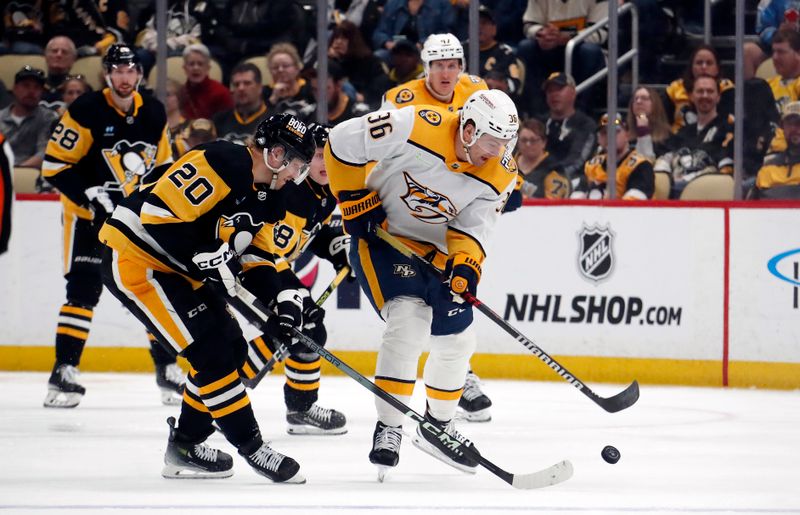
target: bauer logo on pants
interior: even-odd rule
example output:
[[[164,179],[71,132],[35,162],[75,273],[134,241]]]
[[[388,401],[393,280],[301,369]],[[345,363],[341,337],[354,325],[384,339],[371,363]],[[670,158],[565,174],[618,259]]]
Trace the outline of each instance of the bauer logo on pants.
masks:
[[[578,266],[582,275],[591,281],[598,282],[609,277],[613,269],[614,263],[614,259],[612,246],[613,240],[613,234],[609,227],[602,228],[598,226],[588,227],[584,226],[579,235],[579,245]]]

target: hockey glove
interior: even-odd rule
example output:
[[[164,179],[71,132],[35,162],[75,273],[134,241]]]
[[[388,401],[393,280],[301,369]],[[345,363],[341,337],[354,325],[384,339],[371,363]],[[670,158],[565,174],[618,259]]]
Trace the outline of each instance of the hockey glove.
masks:
[[[327,333],[324,324],[324,319],[325,311],[319,306],[308,296],[304,299],[303,322],[302,332],[321,346],[325,345],[327,338]],[[314,351],[303,345],[299,344],[293,348],[293,352],[312,353]]]
[[[93,220],[93,224],[100,225],[113,213],[115,207],[114,204],[105,188],[101,186],[94,186],[86,189],[84,192],[90,203],[90,207],[94,214]]]
[[[342,191],[339,195],[340,207],[342,214],[343,224],[346,232],[353,237],[374,241],[377,237],[374,230],[380,226],[385,228],[386,215],[380,198],[376,192],[365,189],[351,191]]]
[[[296,343],[296,339],[293,333],[293,329],[301,330],[303,325],[303,301],[304,297],[308,296],[308,291],[290,288],[280,291],[276,298],[276,314],[268,318],[266,329],[267,335],[278,340],[286,345],[290,347]]]
[[[458,303],[465,302],[461,295],[468,293],[474,296],[477,294],[477,285],[480,279],[481,271],[481,266],[475,259],[465,254],[460,253],[453,256],[447,263],[445,274],[447,278],[446,284],[453,295],[453,300]]]
[[[334,238],[330,241],[329,246],[330,260],[337,274],[344,267],[350,267],[350,272],[347,277],[348,282],[355,279],[355,273],[350,263],[349,251],[350,247],[351,237],[350,235],[342,235]]]
[[[229,296],[233,297],[236,296],[236,279],[241,270],[236,254],[230,249],[227,242],[222,242],[216,250],[208,252],[200,252],[195,254],[192,260],[206,281],[218,284],[224,288]],[[220,239],[216,241],[220,244]]]

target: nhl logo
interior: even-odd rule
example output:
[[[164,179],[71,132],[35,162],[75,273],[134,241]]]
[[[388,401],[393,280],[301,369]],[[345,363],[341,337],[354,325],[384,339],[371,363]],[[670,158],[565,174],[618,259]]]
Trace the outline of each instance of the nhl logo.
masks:
[[[608,227],[602,228],[598,226],[588,227],[584,226],[579,235],[579,242],[580,246],[578,258],[578,266],[582,275],[591,281],[598,282],[606,278],[612,273],[614,262],[612,245],[613,239],[613,234]]]

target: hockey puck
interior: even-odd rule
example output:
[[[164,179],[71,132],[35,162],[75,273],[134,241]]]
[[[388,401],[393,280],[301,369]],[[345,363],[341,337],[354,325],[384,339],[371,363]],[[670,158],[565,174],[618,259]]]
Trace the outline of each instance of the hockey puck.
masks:
[[[616,464],[619,460],[621,456],[619,450],[609,444],[608,446],[604,447],[601,453],[602,458],[609,464]]]

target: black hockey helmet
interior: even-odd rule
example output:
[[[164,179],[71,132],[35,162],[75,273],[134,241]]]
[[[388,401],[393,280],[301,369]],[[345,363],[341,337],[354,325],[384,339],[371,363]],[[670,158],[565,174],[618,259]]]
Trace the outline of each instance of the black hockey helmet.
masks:
[[[131,46],[121,43],[110,45],[102,61],[103,67],[106,73],[110,73],[114,66],[123,66],[121,65],[136,66],[141,72],[142,68],[141,63],[139,58]]]
[[[329,135],[331,128],[329,125],[317,123],[312,123],[308,126],[315,143],[316,148],[320,148],[324,147],[328,140]]]
[[[273,114],[259,123],[254,136],[254,142],[257,147],[263,150],[266,163],[268,151],[279,144],[285,151],[283,165],[278,171],[286,166],[294,159],[302,160],[306,165],[294,182],[298,184],[304,180],[308,172],[308,164],[313,157],[316,147],[312,133],[304,123],[293,115],[288,113]]]

